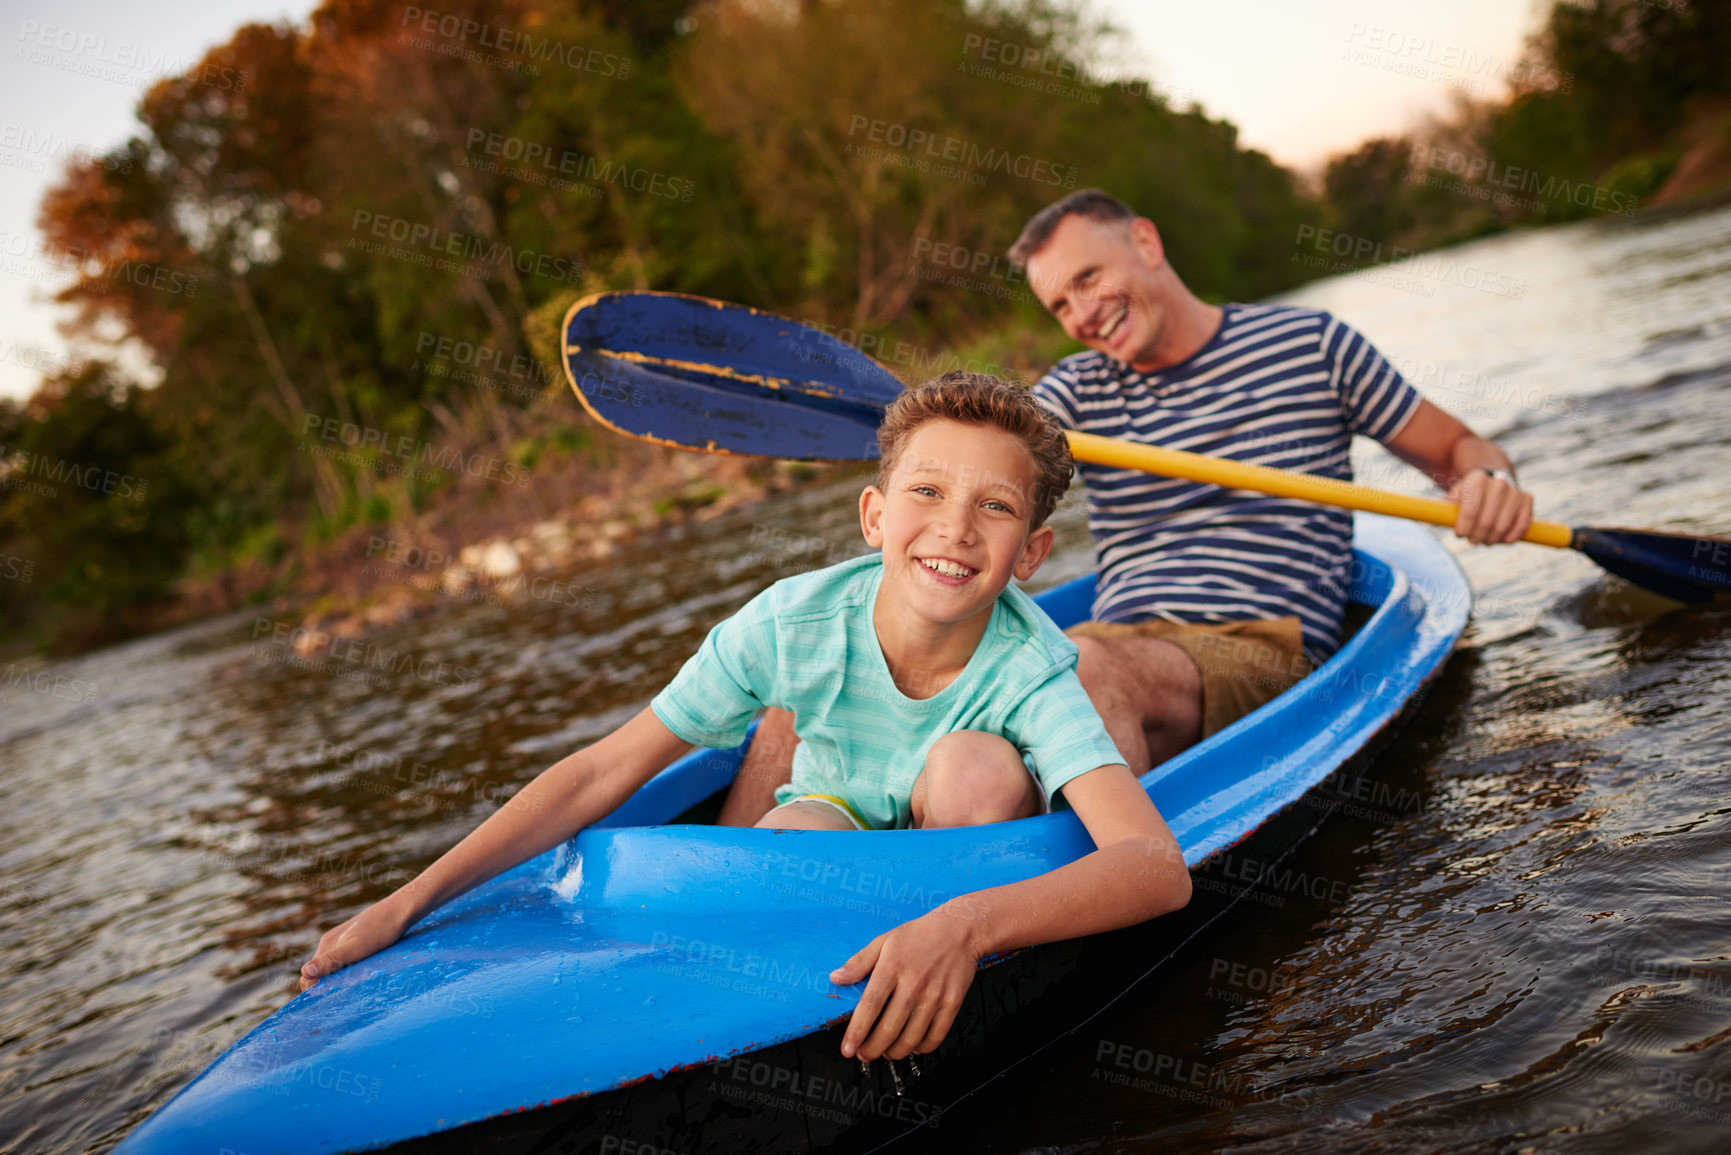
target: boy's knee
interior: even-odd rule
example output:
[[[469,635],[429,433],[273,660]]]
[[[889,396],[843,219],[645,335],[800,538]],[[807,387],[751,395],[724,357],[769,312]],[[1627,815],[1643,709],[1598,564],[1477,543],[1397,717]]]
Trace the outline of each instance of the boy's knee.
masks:
[[[940,738],[929,750],[922,778],[924,782],[924,822],[926,827],[970,825],[1008,820],[1028,813],[1035,791],[1031,777],[1016,747],[1000,736],[974,731],[959,731]]]

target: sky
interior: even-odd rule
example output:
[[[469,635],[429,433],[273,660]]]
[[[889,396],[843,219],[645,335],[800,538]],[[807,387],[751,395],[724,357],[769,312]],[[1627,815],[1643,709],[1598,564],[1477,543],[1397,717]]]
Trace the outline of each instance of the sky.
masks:
[[[1447,109],[1457,93],[1493,98],[1504,91],[1502,78],[1548,7],[1544,0],[1283,0],[1093,0],[1090,10],[1124,30],[1116,52],[1123,66],[1145,76],[1181,108],[1197,102],[1210,116],[1236,122],[1241,141],[1300,171],[1315,172],[1326,158],[1373,136],[1395,134]],[[137,131],[134,109],[144,90],[161,75],[182,72],[247,21],[303,21],[316,5],[310,0],[175,0],[168,4],[141,4],[133,0],[0,0],[0,396],[23,397],[34,391],[44,370],[63,365],[80,355],[56,331],[67,310],[50,299],[67,278],[43,256],[35,222],[41,200],[70,157],[102,154]]]

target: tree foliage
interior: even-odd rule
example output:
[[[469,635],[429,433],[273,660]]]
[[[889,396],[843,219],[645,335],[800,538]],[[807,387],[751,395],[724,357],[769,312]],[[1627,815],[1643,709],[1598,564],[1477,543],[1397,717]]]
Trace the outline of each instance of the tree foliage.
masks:
[[[579,295],[607,288],[656,288],[711,295],[943,348],[1026,327],[1038,313],[1001,257],[1030,213],[1076,186],[1106,186],[1160,222],[1175,265],[1207,297],[1257,297],[1294,283],[1289,237],[1318,213],[1284,169],[1238,144],[1233,127],[1104,74],[1116,33],[1064,3],[1030,0],[980,5],[954,0],[589,0],[454,0],[434,12],[383,0],[327,0],[303,26],[245,25],[187,75],[160,80],[139,102],[137,135],[108,154],[74,164],[42,204],[46,242],[75,268],[73,335],[115,347],[116,357],[47,384],[32,404],[4,412],[0,547],[31,556],[37,578],[0,596],[14,622],[27,615],[82,637],[92,620],[144,622],[182,574],[222,570],[268,539],[297,547],[365,519],[411,520],[441,496],[434,481],[388,475],[370,442],[321,454],[331,424],[516,460],[555,450],[557,425],[581,423],[557,369],[556,321]],[[22,463],[49,458],[150,479],[147,500],[20,489]],[[150,363],[148,384],[125,381],[119,364]],[[532,366],[510,374],[477,368],[476,350],[493,365]]]
[[[1609,213],[1633,213],[1665,183],[1703,118],[1725,122],[1731,95],[1731,6],[1722,2],[1654,3],[1649,0],[1557,0],[1520,62],[1508,71],[1511,93],[1505,101],[1462,102],[1455,112],[1422,132],[1371,141],[1330,163],[1324,180],[1330,224],[1345,232],[1411,251],[1510,227],[1550,223]],[[1718,145],[1731,153],[1731,136]]]

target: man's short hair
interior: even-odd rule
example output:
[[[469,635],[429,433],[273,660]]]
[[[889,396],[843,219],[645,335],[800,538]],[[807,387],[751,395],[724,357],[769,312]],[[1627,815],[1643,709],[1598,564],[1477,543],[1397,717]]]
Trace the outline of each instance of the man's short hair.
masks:
[[[1100,189],[1090,188],[1072,193],[1041,210],[1030,219],[1008,252],[1009,259],[1015,264],[1025,266],[1045,245],[1063,219],[1071,215],[1079,215],[1103,222],[1131,222],[1137,216],[1125,203]]]
[[[920,426],[939,418],[1000,429],[1020,439],[1030,452],[1034,467],[1033,491],[1026,495],[1031,501],[1030,532],[1043,525],[1070,484],[1074,468],[1067,437],[1059,422],[1035,401],[1028,388],[989,375],[955,370],[901,393],[887,408],[878,432],[880,466],[875,485],[885,490],[908,440]]]

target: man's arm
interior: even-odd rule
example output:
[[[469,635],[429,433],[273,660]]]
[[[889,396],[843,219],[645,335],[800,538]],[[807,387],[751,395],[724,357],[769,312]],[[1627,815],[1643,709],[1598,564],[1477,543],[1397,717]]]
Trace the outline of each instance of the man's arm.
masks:
[[[1431,477],[1459,507],[1454,533],[1476,544],[1513,542],[1521,539],[1532,521],[1533,496],[1493,473],[1500,471],[1512,477],[1515,469],[1505,454],[1492,442],[1477,435],[1461,421],[1428,401],[1422,401],[1398,434],[1385,443],[1390,450]]]
[[[1036,878],[958,896],[927,914],[877,937],[830,977],[839,986],[871,977],[842,1042],[842,1054],[868,1060],[884,1054],[897,1059],[934,1050],[948,1033],[983,957],[1009,949],[1084,936],[1132,925],[1185,906],[1191,895],[1191,880],[1176,840],[1142,787],[1123,765],[1103,766],[1071,780],[1062,790],[1095,841],[1096,851]]]
[[[394,943],[419,917],[481,883],[561,843],[622,804],[638,787],[692,746],[673,734],[647,707],[627,723],[598,742],[567,757],[540,774],[460,842],[410,882],[322,936],[311,959],[302,968],[301,989]]]

